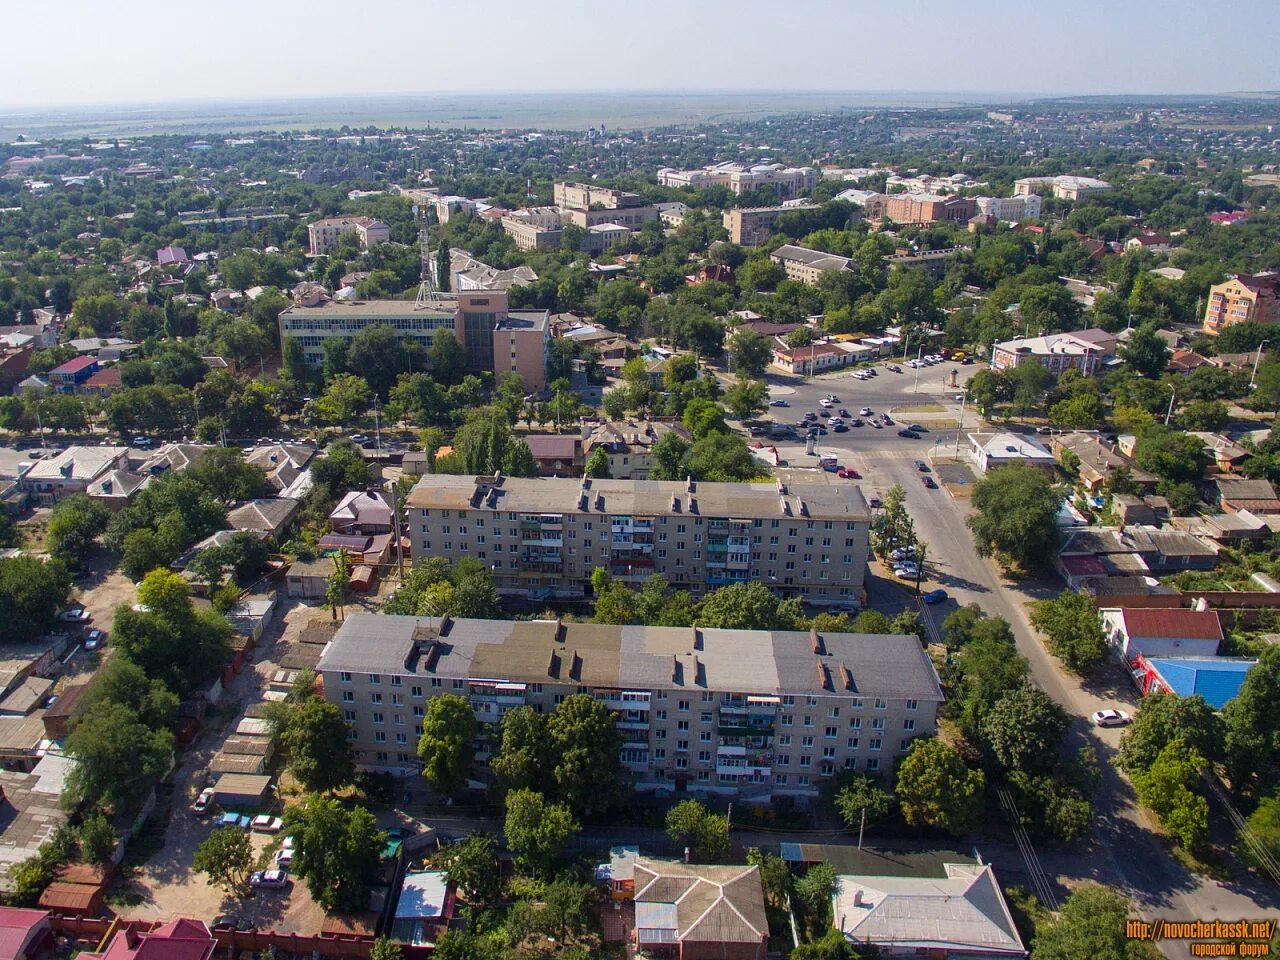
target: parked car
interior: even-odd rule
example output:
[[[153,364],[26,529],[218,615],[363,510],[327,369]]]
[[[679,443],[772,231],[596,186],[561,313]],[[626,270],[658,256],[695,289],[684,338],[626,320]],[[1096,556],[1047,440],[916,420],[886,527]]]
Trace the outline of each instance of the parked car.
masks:
[[[918,459],[913,462],[915,467],[919,472],[929,472],[929,466],[924,461]]]
[[[876,429],[882,429],[883,427],[882,423],[877,419],[873,419],[869,421],[871,426]]]
[[[910,560],[915,560],[918,552],[914,544],[909,546],[895,549],[890,553],[890,559],[895,562]]]
[[[215,792],[214,787],[206,787],[200,793],[191,806],[192,813],[203,814],[208,812],[213,803]]]
[[[1091,717],[1093,723],[1099,727],[1115,727],[1127,725],[1130,721],[1130,716],[1127,712],[1117,709],[1103,709],[1093,713]]]
[[[851,426],[860,427],[864,425],[864,421],[859,417],[854,417],[851,422]]]
[[[353,434],[349,439],[358,444],[364,443],[370,439],[368,436],[361,433]]]
[[[775,399],[770,401],[769,406],[774,407],[783,407],[781,408],[789,407],[789,402],[784,399]]]
[[[63,611],[58,615],[58,619],[64,622],[73,623],[87,623],[92,617],[83,606],[76,605]]]
[[[930,605],[935,605],[943,602],[948,599],[948,595],[946,591],[942,589],[936,589],[925,593],[922,597],[923,602]]]
[[[881,420],[884,425],[893,425],[894,423],[893,419],[886,413],[883,413],[879,415]]]
[[[860,479],[861,475],[854,468],[846,467],[841,467],[837,472],[837,477],[844,479]]]
[[[914,423],[909,425],[908,429],[918,433],[923,433],[928,432],[927,428],[922,425]]]
[[[899,365],[895,364],[889,364],[885,367],[890,371],[896,373],[902,373],[902,369]]]
[[[286,847],[277,851],[274,858],[277,868],[286,869],[291,866],[295,850],[291,847]]]
[[[88,631],[84,644],[85,649],[91,651],[97,649],[105,643],[105,635],[103,631],[95,628]]]
[[[849,426],[841,422],[835,424],[832,428],[833,432],[838,433],[849,432]]]
[[[846,408],[841,408],[838,412],[839,417],[847,418],[852,417],[850,413]]]
[[[916,579],[920,574],[920,568],[914,561],[903,561],[893,567],[894,576],[904,579]]]
[[[926,489],[937,489],[937,484],[931,476],[926,475],[921,477],[921,482]]]
[[[881,508],[882,504],[881,498],[877,496],[873,496],[869,498],[868,503],[869,507],[873,509],[877,509]]]
[[[251,829],[257,832],[273,833],[278,832],[283,828],[283,822],[281,818],[265,814],[254,817],[251,823]]]
[[[235,812],[224,812],[214,823],[215,828],[223,828],[225,827],[247,829],[252,819],[247,815],[243,815]]]
[[[898,436],[910,439],[919,439],[920,435],[912,430],[904,428],[898,431]]]
[[[829,402],[833,404],[840,403],[839,399],[836,395],[832,394],[828,394],[824,399]]]
[[[824,396],[819,402],[822,407],[828,408],[834,405],[834,402]]]
[[[860,409],[859,414],[860,416],[867,417],[871,416],[873,414],[873,410],[869,407],[864,406]]]
[[[812,421],[817,419],[817,414],[811,411],[808,411],[803,414],[803,419],[806,421]]]
[[[254,888],[275,889],[282,889],[288,886],[289,882],[288,870],[275,869],[274,870],[256,871],[250,876],[249,885]]]
[[[146,436],[140,435],[133,437],[131,441],[132,446],[143,449],[148,449],[154,446],[154,441]]]

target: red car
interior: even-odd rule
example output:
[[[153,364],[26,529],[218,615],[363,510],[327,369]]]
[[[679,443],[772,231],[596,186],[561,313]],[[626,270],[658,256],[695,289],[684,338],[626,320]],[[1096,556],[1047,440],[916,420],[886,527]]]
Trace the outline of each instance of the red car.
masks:
[[[837,472],[837,477],[844,479],[861,479],[860,474],[855,469],[847,467],[841,467]]]
[[[922,484],[927,489],[936,489],[937,485],[932,476],[925,476],[921,477]]]

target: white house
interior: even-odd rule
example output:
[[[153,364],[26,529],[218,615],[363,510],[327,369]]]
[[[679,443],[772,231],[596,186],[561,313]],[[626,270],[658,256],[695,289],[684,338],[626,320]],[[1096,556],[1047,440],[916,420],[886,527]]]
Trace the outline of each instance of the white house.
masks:
[[[981,471],[986,472],[995,467],[1013,464],[1021,464],[1042,468],[1052,473],[1057,465],[1053,453],[1033,437],[1005,432],[995,433],[975,433],[967,435],[971,447],[970,455]]]
[[[1105,634],[1127,664],[1140,654],[1146,657],[1214,657],[1224,636],[1217,612],[1207,610],[1174,608],[1105,608],[1100,611]]]

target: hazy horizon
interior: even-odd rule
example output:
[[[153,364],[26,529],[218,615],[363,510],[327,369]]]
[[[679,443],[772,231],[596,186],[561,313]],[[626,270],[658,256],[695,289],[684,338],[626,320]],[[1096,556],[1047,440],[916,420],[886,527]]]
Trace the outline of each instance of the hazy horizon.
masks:
[[[1212,10],[1216,21],[1249,25],[1232,33],[1231,57],[1219,56],[1192,25],[1206,10],[1191,0],[1169,0],[1157,9],[1102,0],[1081,0],[1070,9],[1051,12],[1014,0],[974,0],[961,11],[943,11],[927,0],[904,0],[893,6],[861,0],[843,2],[742,0],[731,9],[652,0],[625,17],[607,14],[588,0],[552,0],[534,7],[511,0],[490,0],[482,7],[382,0],[359,10],[337,0],[222,0],[212,5],[156,8],[134,0],[105,5],[95,0],[11,0],[4,13],[10,45],[0,65],[0,111],[30,111],[358,97],[445,96],[476,94],[720,93],[944,93],[949,97],[1070,96],[1222,95],[1276,88],[1272,53],[1280,36],[1280,18],[1259,16],[1258,4],[1223,0]]]

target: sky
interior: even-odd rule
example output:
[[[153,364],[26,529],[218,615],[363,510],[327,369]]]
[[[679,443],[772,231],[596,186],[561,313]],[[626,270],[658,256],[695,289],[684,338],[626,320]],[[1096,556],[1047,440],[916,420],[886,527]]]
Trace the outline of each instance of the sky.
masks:
[[[208,0],[202,3],[158,3],[130,0],[5,0],[2,20],[7,42],[0,63],[0,108],[479,91],[722,90],[1001,93],[1215,93],[1280,89],[1274,53],[1280,43],[1280,17],[1266,11],[1275,0],[1077,0],[1071,3],[1024,0],[734,0],[728,3],[687,0],[306,0]]]

